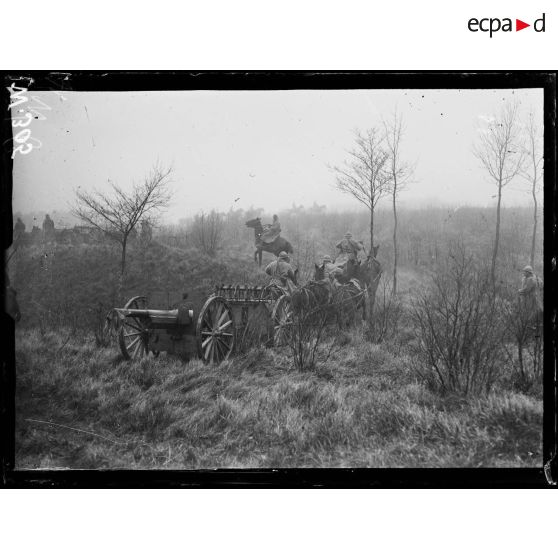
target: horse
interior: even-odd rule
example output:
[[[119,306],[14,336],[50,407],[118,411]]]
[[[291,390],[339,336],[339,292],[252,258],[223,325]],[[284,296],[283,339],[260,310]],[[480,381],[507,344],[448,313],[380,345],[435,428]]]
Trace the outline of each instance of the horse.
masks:
[[[290,294],[290,305],[293,315],[301,319],[305,326],[312,325],[324,325],[338,318],[333,305],[333,287],[330,281],[326,279],[309,281],[304,285],[296,287]]]
[[[293,290],[291,294],[291,308],[294,315],[307,319],[309,324],[318,324],[335,323],[340,328],[348,327],[354,324],[357,311],[361,308],[365,319],[367,292],[355,279],[346,284],[337,284],[327,279],[314,279],[304,285]]]
[[[290,255],[294,252],[292,245],[285,239],[279,236],[273,241],[269,243],[263,243],[261,237],[264,231],[263,224],[262,226],[260,217],[249,220],[244,224],[249,228],[253,228],[254,231],[256,250],[254,254],[254,260],[261,268],[262,262],[262,252],[264,251],[272,253],[277,257],[282,250]]]
[[[315,265],[314,279],[316,282],[325,281],[331,285],[331,300],[330,304],[334,306],[339,325],[348,325],[353,323],[357,312],[361,309],[362,315],[362,319],[365,320],[367,313],[368,293],[365,285],[362,279],[357,279],[357,273],[350,274],[346,272],[342,275],[337,277],[337,281],[328,280],[325,276],[324,266]]]
[[[343,301],[352,301],[356,302],[356,309],[362,310],[362,319],[365,320],[367,316],[367,306],[373,308],[376,292],[382,272],[382,268],[380,263],[376,258],[379,246],[375,246],[371,254],[364,261],[348,260],[346,267],[338,279],[340,286],[337,290],[337,295],[339,299],[339,305],[343,307]],[[324,280],[325,276],[324,263],[321,266],[315,265],[314,279],[317,281]]]

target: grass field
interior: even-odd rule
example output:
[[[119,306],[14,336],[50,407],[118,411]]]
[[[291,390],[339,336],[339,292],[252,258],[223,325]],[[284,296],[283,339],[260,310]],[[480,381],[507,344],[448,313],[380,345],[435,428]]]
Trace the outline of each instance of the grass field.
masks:
[[[158,233],[149,246],[131,245],[122,295],[117,294],[119,256],[114,244],[33,244],[22,246],[10,262],[11,284],[17,289],[22,318],[16,334],[16,465],[20,468],[180,468],[251,467],[539,467],[542,461],[542,377],[534,356],[514,345],[513,316],[506,308],[515,308],[521,269],[529,259],[532,214],[529,208],[507,208],[503,213],[497,298],[486,290],[482,277],[491,254],[493,209],[464,207],[454,211],[433,208],[401,212],[400,253],[396,298],[391,295],[392,256],[390,212],[378,212],[377,228],[384,274],[376,295],[374,319],[348,332],[334,332],[336,346],[328,361],[299,373],[288,350],[254,349],[214,368],[197,361],[185,362],[166,355],[137,362],[124,362],[115,344],[105,349],[95,345],[93,333],[111,307],[122,306],[130,296],[147,295],[151,308],[174,308],[186,291],[196,313],[218,283],[264,285],[269,279],[253,262],[253,232],[243,224],[256,210],[231,212],[223,216],[222,245],[215,255],[207,254],[194,242],[191,227]],[[322,254],[330,252],[349,226],[357,237],[366,238],[369,217],[364,213],[328,213],[318,208],[293,208],[281,221],[293,246],[302,284],[310,278]],[[441,387],[431,380],[433,364],[442,364],[442,373],[459,380]],[[542,242],[535,253],[535,269],[542,269]],[[430,361],[421,346],[438,351]],[[437,309],[428,322],[426,309]],[[416,310],[421,308],[422,324],[417,322]]]
[[[116,347],[98,349],[90,337],[80,337],[64,331],[41,334],[38,329],[21,329],[16,334],[17,387],[16,400],[16,468],[76,468],[177,469],[287,467],[539,467],[542,461],[542,399],[539,388],[528,393],[513,391],[504,371],[491,395],[462,397],[431,392],[410,373],[409,357],[399,346],[365,344],[360,331],[349,332],[327,362],[312,371],[296,372],[287,350],[256,349],[213,368],[198,361],[185,362],[163,354],[136,362],[123,361]]]

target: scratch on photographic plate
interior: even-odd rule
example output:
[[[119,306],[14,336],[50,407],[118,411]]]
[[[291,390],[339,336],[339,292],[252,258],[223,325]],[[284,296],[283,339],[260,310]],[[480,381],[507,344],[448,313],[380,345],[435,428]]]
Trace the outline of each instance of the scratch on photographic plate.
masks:
[[[85,111],[87,118],[87,119],[90,125],[90,121],[87,108],[85,104],[84,107]],[[96,147],[94,139],[92,135],[91,134],[92,143],[93,147]]]

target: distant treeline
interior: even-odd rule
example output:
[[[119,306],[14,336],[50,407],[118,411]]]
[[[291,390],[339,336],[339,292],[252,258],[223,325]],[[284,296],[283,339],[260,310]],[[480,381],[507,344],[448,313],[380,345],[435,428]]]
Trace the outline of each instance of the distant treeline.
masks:
[[[198,216],[175,226],[161,226],[154,229],[150,242],[142,242],[139,237],[131,246],[122,295],[118,299],[119,253],[116,243],[103,235],[83,237],[78,243],[58,243],[60,231],[55,230],[55,240],[20,245],[9,264],[10,280],[17,291],[24,323],[51,322],[88,326],[111,307],[124,304],[127,298],[140,294],[148,295],[158,307],[173,307],[185,291],[197,304],[211,293],[216,284],[225,283],[265,284],[268,278],[254,261],[254,234],[244,223],[259,215],[264,223],[271,221],[271,215],[252,209],[209,214],[203,220]],[[401,268],[436,273],[437,268],[445,265],[453,242],[460,241],[480,262],[489,262],[494,232],[494,211],[489,208],[462,207],[456,210],[433,208],[400,211],[399,260]],[[301,280],[305,281],[312,277],[315,263],[319,263],[324,254],[335,255],[335,245],[348,229],[356,238],[366,240],[368,223],[366,212],[328,212],[321,206],[309,208],[295,207],[279,214],[283,235],[294,246],[293,263],[299,268]],[[507,281],[517,284],[519,271],[529,260],[532,213],[531,208],[506,208],[502,213],[500,272]],[[393,256],[391,215],[389,211],[378,211],[377,218],[378,257],[389,277]],[[215,247],[204,247],[199,227],[216,227]],[[538,245],[535,270],[538,274],[542,271],[542,240]],[[273,255],[265,253],[264,265],[273,259]]]
[[[435,207],[419,209],[399,209],[398,236],[401,264],[429,265],[444,255],[442,246],[448,238],[465,240],[473,251],[485,251],[492,246],[493,241],[495,213],[493,208],[463,206],[456,209]],[[175,248],[195,248],[210,256],[228,251],[234,254],[253,254],[254,232],[245,226],[245,221],[260,216],[263,224],[272,222],[272,214],[260,208],[250,208],[200,214],[171,225],[162,224],[153,228],[153,240]],[[295,250],[294,261],[305,268],[310,260],[318,260],[326,254],[335,256],[335,245],[349,229],[355,238],[364,241],[365,247],[369,234],[369,217],[366,211],[331,212],[324,206],[316,204],[308,208],[294,205],[278,214],[282,229],[281,235],[291,242]],[[510,260],[518,266],[528,255],[533,223],[532,207],[511,207],[502,209],[502,260]],[[57,227],[50,234],[35,225],[18,236],[21,244],[40,244],[47,241],[59,244],[109,244],[113,242],[106,234],[90,226]],[[381,209],[376,212],[376,241],[380,246],[379,258],[387,262],[393,258],[393,216],[389,209]],[[537,260],[542,262],[542,233],[538,231]],[[132,231],[131,241],[142,235]]]
[[[465,241],[469,249],[481,257],[490,252],[493,244],[495,213],[494,208],[487,208],[462,206],[456,209],[434,207],[421,209],[400,209],[398,223],[399,260],[401,265],[426,266],[432,265],[446,254],[445,247],[449,239]],[[305,272],[325,254],[335,256],[335,245],[347,231],[351,231],[355,239],[363,240],[366,250],[369,236],[369,214],[365,211],[329,212],[326,208],[315,204],[309,208],[295,206],[278,214],[282,230],[281,235],[291,242],[294,248],[294,262]],[[244,210],[240,209],[226,213],[210,213],[204,223],[218,229],[216,252],[242,253],[248,256],[253,253],[254,239],[253,230],[247,229],[244,223],[249,219],[260,216],[263,224],[271,222],[272,214],[256,209]],[[506,264],[517,267],[528,264],[533,220],[532,209],[528,207],[511,207],[502,209],[502,251],[499,258]],[[197,228],[200,224],[199,216],[188,220],[183,220],[180,225],[160,227],[154,235],[159,241],[174,247],[194,247],[204,251],[204,246],[200,244]],[[393,216],[390,210],[384,209],[376,212],[375,238],[380,247],[378,257],[387,267],[393,258]],[[540,265],[542,261],[542,235],[539,230],[536,260]],[[273,257],[267,254],[268,261]]]

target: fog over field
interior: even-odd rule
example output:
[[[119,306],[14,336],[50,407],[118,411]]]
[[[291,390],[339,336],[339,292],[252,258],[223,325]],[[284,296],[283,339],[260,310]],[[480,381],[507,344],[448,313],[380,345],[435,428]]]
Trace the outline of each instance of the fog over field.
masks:
[[[128,92],[38,92],[33,94],[51,109],[41,111],[46,119],[33,121],[32,132],[43,146],[15,159],[13,212],[67,211],[75,189],[107,191],[110,180],[125,188],[142,179],[156,161],[173,166],[173,201],[163,219],[172,223],[201,211],[261,207],[270,212],[283,211],[292,205],[326,205],[330,211],[354,208],[354,202],[333,188],[336,181],[329,167],[341,164],[354,142],[353,130],[382,125],[382,119],[389,120],[395,109],[400,113],[406,129],[401,148],[403,156],[416,165],[412,183],[401,197],[402,207],[477,205],[494,205],[494,190],[471,150],[480,132],[506,101],[517,101],[522,119],[533,111],[535,122],[542,131],[542,89],[509,90],[363,90]],[[506,187],[505,205],[527,205],[531,200],[520,177]]]

